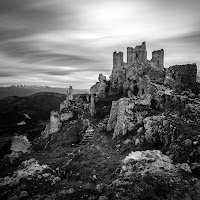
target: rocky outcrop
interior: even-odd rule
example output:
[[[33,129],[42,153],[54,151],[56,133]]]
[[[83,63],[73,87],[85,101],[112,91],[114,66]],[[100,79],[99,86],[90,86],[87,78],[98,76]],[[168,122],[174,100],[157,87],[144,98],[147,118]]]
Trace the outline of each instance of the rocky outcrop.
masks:
[[[172,160],[167,156],[163,154],[160,150],[147,150],[145,151],[139,151],[131,152],[122,162],[122,167],[121,174],[124,174],[124,176],[128,176],[132,173],[136,173],[141,175],[143,176],[147,174],[160,174],[164,175],[165,173],[170,174],[176,176],[178,172],[178,170],[183,169],[185,169],[186,172],[191,173],[191,172],[190,168],[188,164],[184,164],[185,167],[181,167],[180,165],[176,166],[177,165],[172,164]]]
[[[63,122],[67,122],[69,119],[73,118],[74,115],[72,111],[67,111],[69,112],[61,112],[60,115],[60,120],[63,124]]]
[[[109,131],[114,130],[113,137],[114,138],[120,135],[124,135],[128,132],[132,131],[140,124],[141,124],[143,119],[147,113],[146,110],[150,107],[151,103],[151,95],[144,95],[140,98],[122,98],[117,101],[113,101],[112,105],[109,119],[107,127],[108,132]]]
[[[99,74],[98,80],[100,81],[98,82],[90,88],[91,100],[90,110],[91,116],[94,116],[96,112],[95,105],[95,101],[106,97],[106,92],[108,85],[108,83],[106,79],[106,76],[104,76],[101,74]]]
[[[47,138],[50,135],[56,133],[60,130],[62,124],[60,120],[60,116],[58,111],[51,111],[50,120],[50,121],[46,126],[45,130],[43,131],[41,135],[42,135],[43,138]]]
[[[13,152],[9,155],[9,160],[10,158],[11,162],[17,158],[21,155],[26,153],[30,153],[31,147],[32,146],[30,142],[29,141],[26,136],[21,135],[19,136],[15,136],[12,142],[10,150]]]
[[[171,160],[168,156],[164,155],[158,150],[149,150],[145,151],[139,151],[131,152],[122,162],[122,167],[118,179],[112,182],[112,189],[114,189],[117,197],[117,199],[159,199],[174,200],[178,198],[186,200],[191,200],[192,196],[188,195],[189,189],[192,194],[190,187],[190,182],[181,174],[190,174],[191,172],[189,165],[185,164],[174,165]]]
[[[55,182],[60,180],[60,178],[55,176],[53,170],[47,165],[40,165],[37,160],[36,160],[33,158],[30,159],[25,161],[21,163],[21,164],[18,168],[13,174],[12,176],[7,176],[3,178],[0,179],[0,188],[2,187],[11,186],[15,186],[20,184],[20,180],[24,179],[31,180],[37,180],[37,182],[41,179],[43,179],[43,181],[51,181],[52,184],[55,184]],[[17,199],[19,199],[18,197]],[[45,171],[47,172],[44,172]]]

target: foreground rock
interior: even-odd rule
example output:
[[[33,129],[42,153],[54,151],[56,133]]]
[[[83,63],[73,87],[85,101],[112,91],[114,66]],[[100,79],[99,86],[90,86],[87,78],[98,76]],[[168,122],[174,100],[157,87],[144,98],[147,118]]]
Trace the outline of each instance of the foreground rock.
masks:
[[[44,169],[48,169],[48,166],[46,165],[40,165],[33,157],[32,159],[25,161],[20,165],[18,170],[16,170],[12,176],[7,176],[4,178],[0,179],[0,187],[7,185],[14,185],[19,184],[19,183],[22,178],[26,178],[28,177],[30,178],[41,173]]]
[[[164,155],[158,150],[154,150],[152,151],[148,150],[146,151],[141,151],[131,152],[122,162],[122,167],[121,171],[117,180],[113,181],[112,186],[115,191],[116,199],[157,199],[173,200],[181,199],[188,200],[197,199],[192,190],[191,189],[191,182],[190,175],[191,171],[189,165],[185,164],[174,165],[169,157]]]

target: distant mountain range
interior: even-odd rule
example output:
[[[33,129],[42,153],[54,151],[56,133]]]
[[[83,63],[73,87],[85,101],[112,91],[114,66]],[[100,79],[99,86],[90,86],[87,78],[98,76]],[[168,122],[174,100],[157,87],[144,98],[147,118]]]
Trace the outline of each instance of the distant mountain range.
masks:
[[[55,93],[66,94],[66,90],[67,88],[52,87],[36,85],[12,85],[14,86],[4,87],[0,87],[0,99],[2,99],[11,96],[16,96],[20,97],[25,96],[29,96],[37,93],[44,92],[51,92]],[[90,91],[87,89],[73,89],[73,93],[76,94],[80,94],[87,93]]]
[[[40,120],[48,120],[49,118],[50,112],[53,110],[59,110],[59,106],[61,102],[63,102],[65,98],[66,98],[64,94],[42,92],[44,93],[39,93],[29,96],[23,97],[11,96],[0,100],[0,127],[3,126],[11,125],[11,126],[22,123],[36,122]]]

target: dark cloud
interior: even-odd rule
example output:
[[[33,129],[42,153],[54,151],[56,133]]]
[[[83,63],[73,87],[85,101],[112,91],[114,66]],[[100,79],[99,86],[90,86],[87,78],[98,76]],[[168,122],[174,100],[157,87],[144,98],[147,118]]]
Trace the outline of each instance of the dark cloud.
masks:
[[[190,44],[194,45],[198,47],[200,46],[200,29],[198,30],[197,30],[187,33],[177,36],[170,37],[163,40],[164,41],[174,43],[172,42],[186,44]]]
[[[79,64],[91,63],[95,63],[97,61],[96,60],[82,56],[83,55],[70,55],[63,53],[56,53],[43,49],[44,50],[39,50],[43,48],[38,48],[37,45],[35,47],[35,43],[30,41],[22,42],[24,41],[12,42],[7,42],[3,44],[0,44],[0,52],[8,57],[17,58],[22,60],[22,62],[27,63],[40,63],[44,65],[61,66],[71,66]]]
[[[8,72],[0,72],[0,77],[12,77],[16,75],[17,74],[13,73],[6,71]]]
[[[7,39],[13,39],[20,38],[24,37],[38,33],[46,32],[57,29],[72,28],[76,23],[73,12],[69,4],[68,8],[63,9],[62,4],[66,2],[62,1],[58,2],[57,1],[47,0],[37,1],[39,0],[21,0],[17,1],[9,0],[1,0],[0,3],[0,41]],[[62,25],[65,23],[65,26]]]
[[[56,76],[64,76],[72,74],[73,70],[56,70],[58,71],[54,70],[52,71],[48,71],[44,72],[44,74]]]

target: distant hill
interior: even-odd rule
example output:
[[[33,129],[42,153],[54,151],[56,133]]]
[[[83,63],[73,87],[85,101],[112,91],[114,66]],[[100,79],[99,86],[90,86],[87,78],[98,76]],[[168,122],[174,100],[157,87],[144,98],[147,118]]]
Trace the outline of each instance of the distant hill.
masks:
[[[12,85],[14,86],[4,87],[0,87],[0,99],[2,99],[11,96],[16,96],[20,97],[24,96],[28,96],[41,92],[51,92],[55,93],[66,94],[66,88],[50,87],[46,86],[32,85]],[[88,93],[89,90],[85,89],[73,89],[73,93],[75,94],[79,94]]]
[[[59,110],[59,106],[61,102],[63,102],[65,98],[64,94],[45,92],[41,93],[38,93],[30,96],[24,97],[11,96],[0,100],[0,127],[8,125],[9,126],[16,125],[16,124],[24,121],[25,123],[36,122],[39,120],[48,120],[50,115],[51,110]]]

